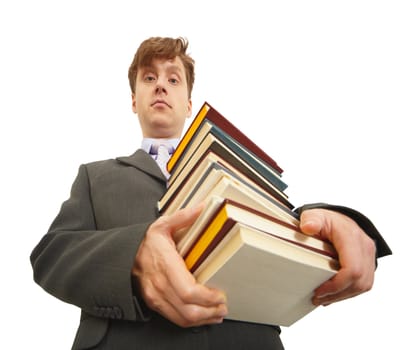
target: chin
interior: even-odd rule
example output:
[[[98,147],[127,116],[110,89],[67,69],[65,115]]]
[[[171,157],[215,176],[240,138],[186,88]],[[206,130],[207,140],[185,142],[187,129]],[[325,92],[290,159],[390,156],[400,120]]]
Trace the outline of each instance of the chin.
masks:
[[[174,138],[174,136],[171,136],[175,134],[176,133],[172,132],[172,128],[165,125],[160,125],[159,123],[156,127],[156,125],[153,126],[152,131],[153,129],[152,138]]]

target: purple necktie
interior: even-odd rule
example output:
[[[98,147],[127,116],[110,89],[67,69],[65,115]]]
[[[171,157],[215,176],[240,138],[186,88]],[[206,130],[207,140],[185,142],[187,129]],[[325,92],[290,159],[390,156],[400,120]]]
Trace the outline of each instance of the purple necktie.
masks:
[[[163,141],[158,142],[154,144],[153,143],[150,149],[149,154],[154,156],[154,158],[159,166],[163,174],[165,175],[165,176],[167,180],[170,176],[166,168],[166,165],[170,157],[174,150],[172,146],[167,143]]]

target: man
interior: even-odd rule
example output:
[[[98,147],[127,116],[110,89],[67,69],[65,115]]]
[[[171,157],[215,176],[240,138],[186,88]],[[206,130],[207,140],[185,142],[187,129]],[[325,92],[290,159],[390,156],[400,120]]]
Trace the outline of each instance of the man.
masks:
[[[181,210],[170,216],[159,216],[155,205],[166,189],[166,178],[162,171],[164,165],[158,165],[149,153],[154,142],[163,140],[169,146],[176,147],[187,119],[192,114],[191,94],[194,81],[194,62],[186,52],[188,43],[183,39],[151,38],[141,43],[129,70],[129,77],[132,94],[132,109],[138,116],[143,135],[142,148],[131,156],[81,165],[70,195],[47,233],[33,251],[31,257],[35,281],[51,294],[82,309],[80,325],[72,349],[282,349],[278,327],[225,320],[227,313],[226,296],[220,291],[198,284],[188,271],[176,250],[172,235],[176,231],[193,223],[201,212],[202,206]],[[308,234],[317,234],[332,241],[340,257],[341,269],[335,277],[318,288],[313,299],[313,303],[325,305],[357,295],[370,289],[373,283],[376,257],[392,253],[372,223],[360,213],[348,208],[323,204],[315,204],[301,208],[301,229]]]

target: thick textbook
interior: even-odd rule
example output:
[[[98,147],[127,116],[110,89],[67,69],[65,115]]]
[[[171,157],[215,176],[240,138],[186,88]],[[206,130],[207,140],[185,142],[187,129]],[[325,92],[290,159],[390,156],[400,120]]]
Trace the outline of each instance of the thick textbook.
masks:
[[[247,183],[261,192],[275,200],[277,200],[290,209],[294,208],[293,204],[289,201],[286,194],[275,187],[266,180],[256,170],[249,167],[243,162],[239,161],[230,154],[226,153],[224,149],[217,151],[215,147],[208,149],[202,156],[196,155],[188,163],[177,177],[175,181],[169,184],[167,190],[158,202],[160,212],[164,212],[173,200],[179,201],[178,197],[183,198],[193,190],[197,186],[203,186],[204,184],[198,181],[203,177],[205,172],[213,166],[220,167],[227,171],[238,179]]]
[[[214,196],[231,199],[236,202],[240,202],[249,207],[254,208],[267,214],[292,224],[299,224],[298,215],[280,202],[261,191],[243,180],[218,163],[211,163],[200,176],[198,181],[191,186],[186,187],[175,196],[169,204],[163,208],[162,214],[169,215],[180,209],[197,205],[202,202],[207,201]]]
[[[167,169],[171,174],[182,154],[197,132],[203,121],[208,120],[220,128],[237,142],[242,145],[251,152],[270,166],[275,169],[278,173],[282,173],[283,169],[265,152],[243,133],[233,124],[206,102],[205,102],[187,130],[178,145],[178,146],[167,164]]]
[[[197,281],[211,287],[223,290],[227,294],[228,319],[284,326],[289,326],[315,309],[312,301],[313,291],[320,285],[336,274],[338,269],[337,263],[331,258],[297,246],[267,234],[252,227],[236,223],[227,235],[227,240],[223,240],[213,253],[211,259],[206,265],[196,276]]]
[[[314,290],[321,284],[336,274],[339,269],[336,260],[307,249],[302,248],[246,225],[237,223],[227,233],[227,239],[223,240],[211,254],[208,263],[195,275],[198,282],[224,291],[227,295],[228,319],[267,324],[289,326],[314,310],[315,306],[311,302]]]
[[[168,181],[169,186],[173,184],[189,162],[194,162],[204,154],[208,149],[213,149],[225,159],[231,163],[243,163],[245,167],[251,169],[252,172],[256,172],[259,176],[276,188],[283,192],[287,188],[287,184],[282,180],[280,174],[273,170],[265,163],[243,147],[237,143],[220,129],[216,126],[209,123],[203,123],[208,128],[201,128],[194,142],[189,144],[180,160],[179,160]]]
[[[332,258],[337,260],[337,254],[332,244],[319,238],[310,236],[303,233],[294,225],[266,214],[254,208],[248,207],[238,202],[228,199],[223,199],[219,197],[214,197],[209,201],[218,205],[208,204],[205,212],[200,215],[207,218],[203,227],[196,225],[191,228],[184,238],[188,240],[186,251],[179,250],[182,252],[187,268],[193,273],[209,255],[227,234],[231,227],[238,223],[236,222],[249,226],[285,241],[298,246]]]
[[[337,273],[338,265],[336,253],[331,244],[314,237],[306,236],[299,231],[299,217],[284,191],[287,186],[281,177],[282,169],[263,151],[206,102],[191,124],[168,163],[167,168],[171,175],[167,184],[167,190],[157,203],[160,214],[169,215],[182,208],[206,202],[204,210],[193,224],[174,233],[176,246],[186,265],[200,283],[224,290],[227,295],[229,312],[227,318],[251,322],[289,326],[315,308],[311,301],[314,289]]]

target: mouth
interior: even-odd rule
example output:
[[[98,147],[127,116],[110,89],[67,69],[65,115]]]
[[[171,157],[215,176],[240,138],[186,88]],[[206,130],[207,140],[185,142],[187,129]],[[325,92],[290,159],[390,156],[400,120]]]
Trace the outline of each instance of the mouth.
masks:
[[[166,106],[170,108],[172,107],[165,101],[161,99],[156,99],[158,100],[153,101],[151,105],[153,107],[157,107],[155,108],[162,107]]]

